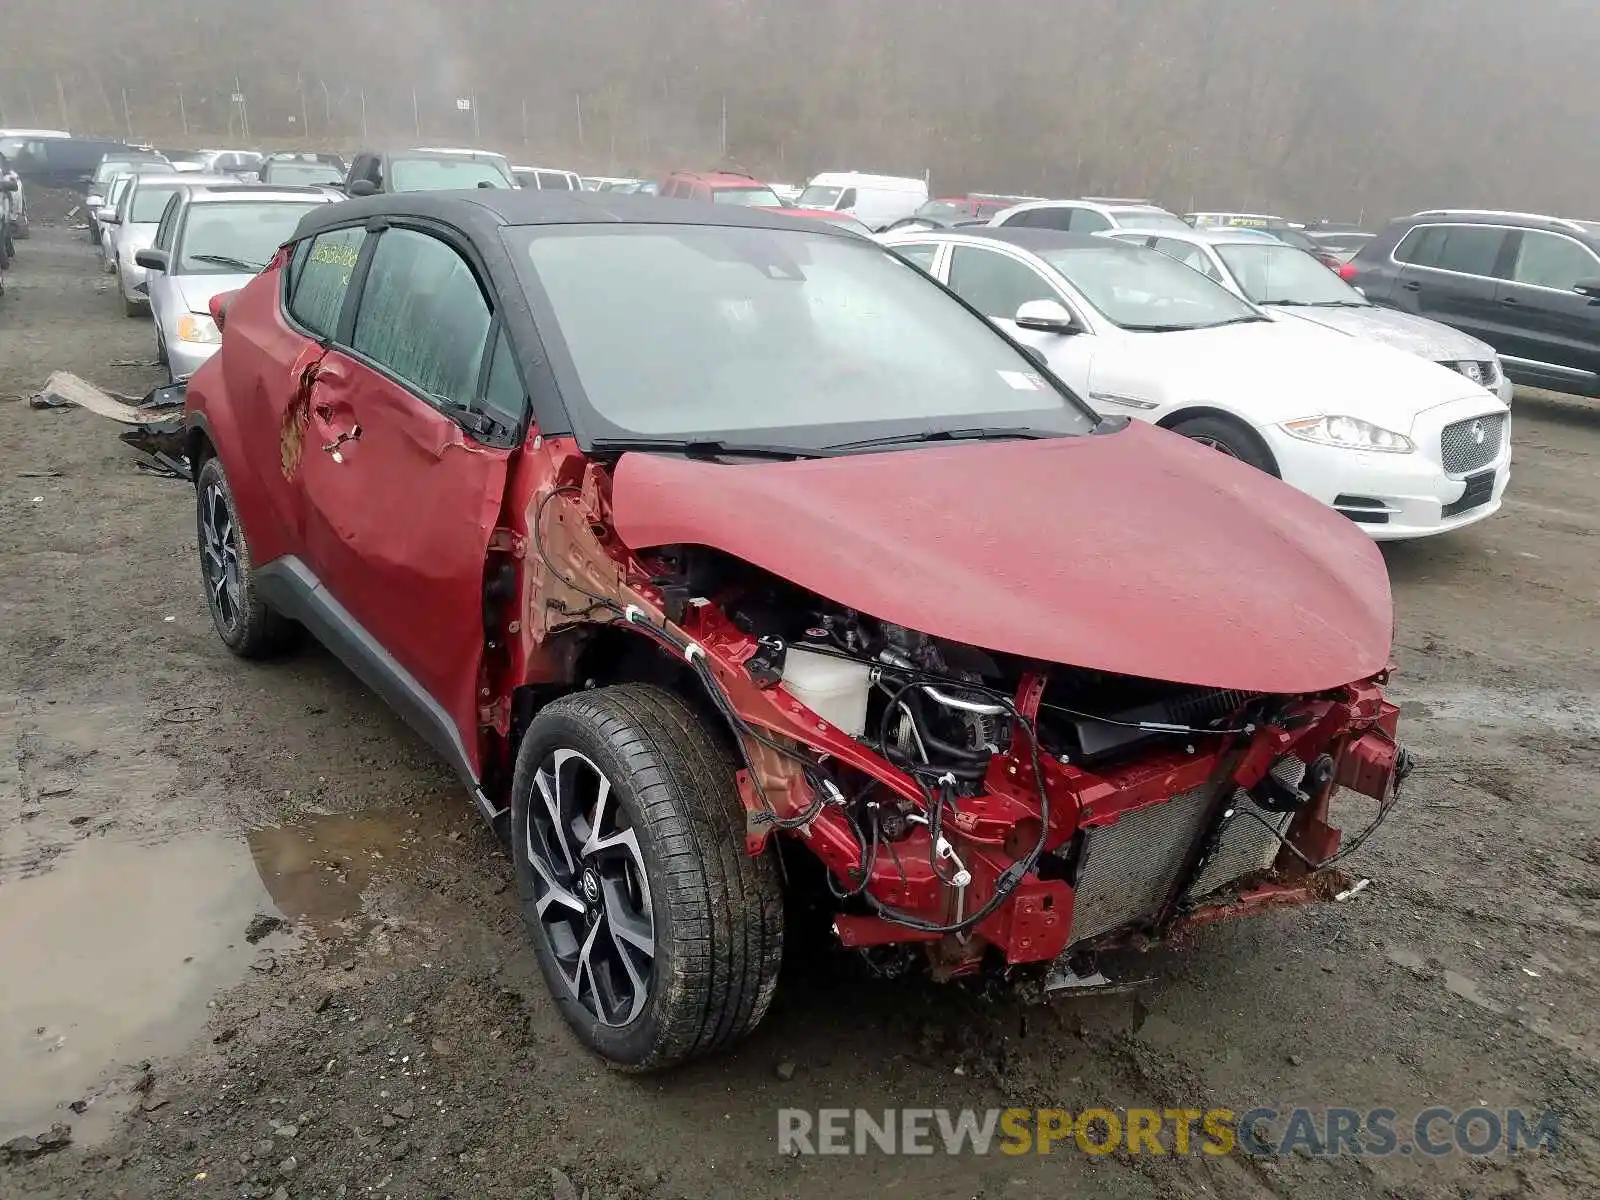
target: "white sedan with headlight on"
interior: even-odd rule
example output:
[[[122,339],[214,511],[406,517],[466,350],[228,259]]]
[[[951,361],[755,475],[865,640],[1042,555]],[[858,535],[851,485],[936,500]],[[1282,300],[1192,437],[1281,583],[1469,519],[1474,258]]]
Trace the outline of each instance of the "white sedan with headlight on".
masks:
[[[1036,349],[1052,371],[1102,413],[1122,413],[1168,428],[1267,471],[1331,505],[1379,539],[1417,538],[1461,528],[1497,512],[1510,474],[1510,416],[1504,402],[1458,373],[1413,355],[1305,322],[1278,321],[1200,273],[1155,250],[1090,235],[1031,229],[989,228],[885,234],[880,240],[940,281],[1020,342]]]

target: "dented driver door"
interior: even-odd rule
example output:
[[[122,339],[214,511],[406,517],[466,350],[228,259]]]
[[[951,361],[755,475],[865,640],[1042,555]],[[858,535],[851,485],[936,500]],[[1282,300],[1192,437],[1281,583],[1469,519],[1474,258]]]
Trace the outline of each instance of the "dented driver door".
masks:
[[[487,545],[500,511],[511,450],[486,444],[471,433],[490,326],[490,306],[465,259],[446,241],[408,228],[381,231],[361,287],[349,348],[333,346],[318,364],[308,397],[309,413],[301,472],[305,561],[352,622],[353,644],[340,651],[343,657],[379,656],[378,671],[400,668],[402,691],[415,686],[449,715],[474,770],[478,769],[476,689],[483,644],[483,577]],[[413,714],[420,699],[398,697]]]

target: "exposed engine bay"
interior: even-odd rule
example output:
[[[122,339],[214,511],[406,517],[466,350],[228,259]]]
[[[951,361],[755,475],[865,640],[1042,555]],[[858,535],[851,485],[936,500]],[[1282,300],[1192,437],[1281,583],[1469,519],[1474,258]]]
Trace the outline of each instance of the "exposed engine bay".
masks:
[[[1383,699],[1379,678],[1313,696],[1283,696],[1189,686],[1026,660],[930,636],[836,604],[719,551],[672,545],[639,557],[650,578],[638,591],[645,604],[611,607],[683,657],[741,742],[740,792],[751,815],[746,848],[761,853],[775,833],[806,847],[825,867],[838,910],[833,927],[844,945],[868,950],[924,942],[935,971],[947,977],[974,971],[995,951],[1008,964],[1058,961],[1110,943],[1167,936],[1177,928],[1275,904],[1328,897],[1345,884],[1335,865],[1387,816],[1410,762],[1393,738],[1397,710]],[[1369,828],[1340,850],[1341,834],[1327,823],[1329,797],[1342,784],[1379,801]]]

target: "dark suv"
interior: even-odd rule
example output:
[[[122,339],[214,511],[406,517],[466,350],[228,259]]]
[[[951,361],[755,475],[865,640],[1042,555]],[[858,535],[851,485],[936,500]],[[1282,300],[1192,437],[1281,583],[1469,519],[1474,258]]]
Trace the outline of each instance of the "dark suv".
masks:
[[[1499,351],[1508,375],[1519,383],[1600,397],[1600,223],[1529,214],[1475,210],[1432,210],[1394,221],[1339,271],[1342,277],[1360,287],[1373,302],[1438,320],[1481,338]]]

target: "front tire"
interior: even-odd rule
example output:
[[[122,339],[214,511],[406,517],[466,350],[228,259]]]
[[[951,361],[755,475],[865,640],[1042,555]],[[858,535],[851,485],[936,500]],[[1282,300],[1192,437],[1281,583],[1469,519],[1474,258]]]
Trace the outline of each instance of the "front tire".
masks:
[[[1241,423],[1225,417],[1202,415],[1178,421],[1168,427],[1173,431],[1276,477],[1280,476],[1279,469],[1270,450],[1253,431]]]
[[[238,521],[231,488],[219,458],[212,456],[205,461],[196,483],[197,521],[201,575],[212,620],[220,638],[232,653],[244,659],[269,658],[292,647],[300,632],[299,627],[268,606],[256,590],[253,563],[242,525]]]
[[[745,812],[735,785],[736,764],[699,715],[677,694],[655,686],[627,684],[569,695],[546,706],[532,722],[519,748],[511,797],[513,858],[524,919],[542,972],[560,1011],[581,1041],[618,1069],[637,1072],[666,1068],[739,1039],[759,1024],[773,997],[782,956],[784,904],[771,857],[751,858],[744,849]]]

